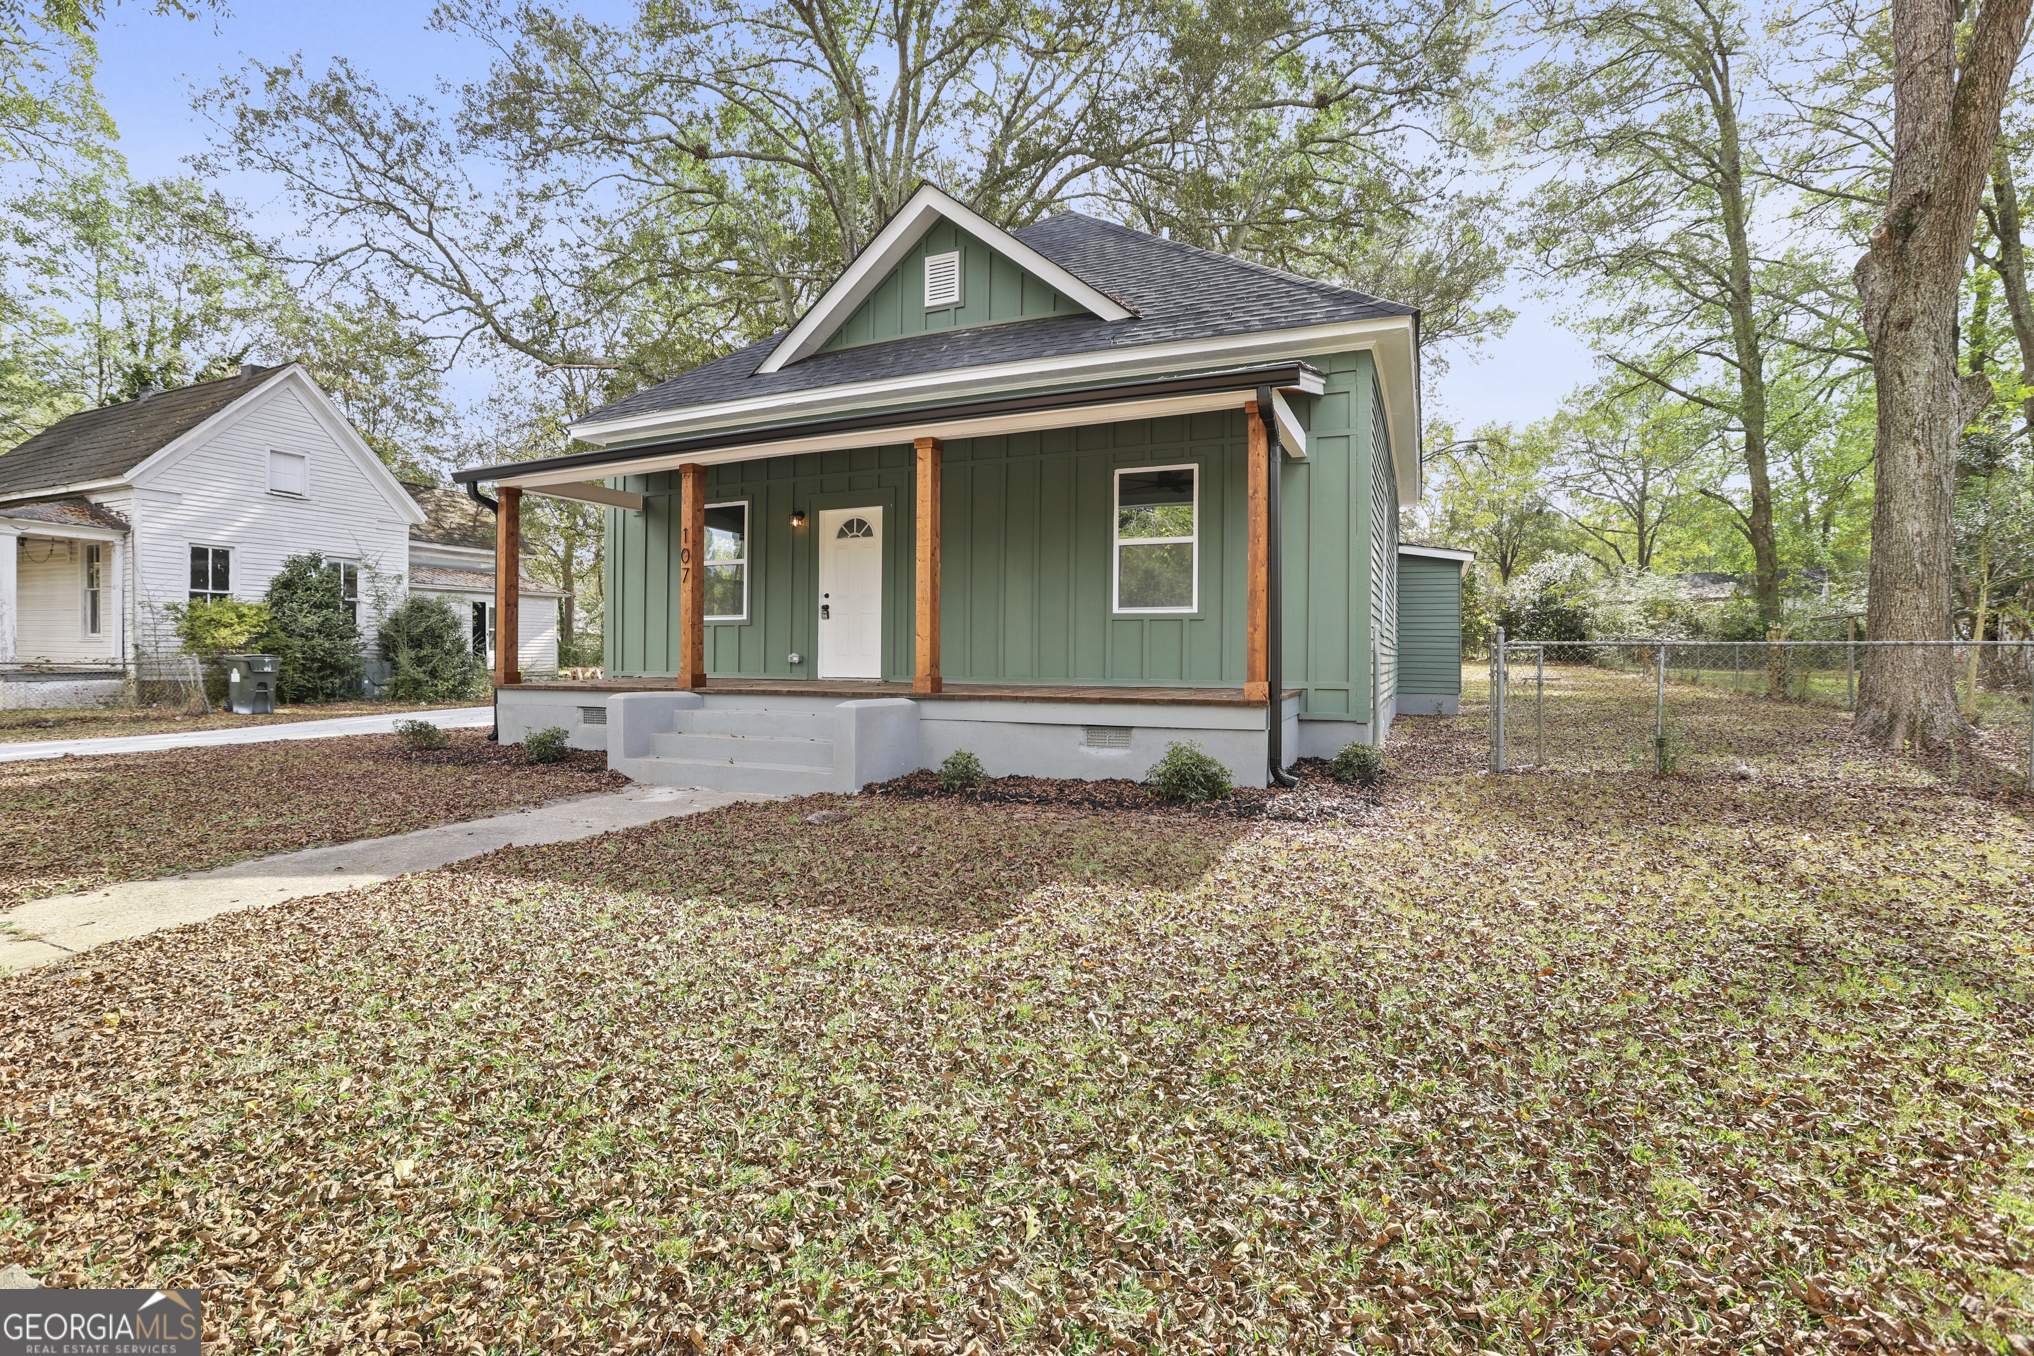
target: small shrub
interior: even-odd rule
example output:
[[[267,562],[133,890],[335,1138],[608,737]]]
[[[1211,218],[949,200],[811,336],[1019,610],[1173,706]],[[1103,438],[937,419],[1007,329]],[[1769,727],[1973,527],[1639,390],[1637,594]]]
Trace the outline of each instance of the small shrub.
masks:
[[[1387,765],[1380,750],[1371,745],[1352,741],[1344,746],[1332,761],[1331,768],[1335,780],[1373,786],[1382,781],[1387,772]]]
[[[449,733],[427,720],[411,719],[397,722],[394,727],[394,733],[403,748],[414,751],[442,750],[449,747],[451,743]]]
[[[569,735],[565,728],[552,726],[527,736],[522,745],[531,762],[546,763],[561,761],[569,757],[572,751],[567,743]]]
[[[956,793],[973,789],[983,784],[987,779],[985,771],[977,756],[966,750],[958,750],[946,758],[941,764],[938,771],[938,785],[943,792]]]
[[[190,654],[209,661],[224,653],[239,652],[270,627],[271,617],[267,605],[220,598],[167,603],[162,610],[172,619],[174,632]]]
[[[447,599],[413,594],[382,621],[377,635],[381,652],[393,669],[388,692],[399,702],[436,702],[477,696],[485,689],[486,668],[483,660],[473,652],[470,624]]]
[[[1145,781],[1158,796],[1168,800],[1203,801],[1225,798],[1233,788],[1233,779],[1227,767],[1201,749],[1197,742],[1172,742]]]
[[[276,655],[281,659],[277,698],[278,703],[334,701],[357,695],[364,675],[363,639],[354,616],[354,606],[343,597],[343,573],[315,552],[287,558],[268,586],[265,600],[270,624],[253,642],[258,652]]]

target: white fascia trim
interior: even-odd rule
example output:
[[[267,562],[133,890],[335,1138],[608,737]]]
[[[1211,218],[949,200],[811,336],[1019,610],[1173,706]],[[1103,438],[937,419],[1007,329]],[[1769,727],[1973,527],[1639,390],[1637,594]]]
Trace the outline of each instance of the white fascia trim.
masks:
[[[1129,319],[1133,312],[930,184],[922,185],[796,324],[788,331],[757,370],[758,374],[772,373],[817,351],[837,327],[882,281],[938,217],[943,217],[989,243],[1030,272],[1106,322]]]
[[[19,501],[40,500],[89,492],[128,487],[128,480],[116,478],[87,482],[81,482],[31,490],[0,493],[0,506]]]
[[[155,453],[130,471],[127,480],[139,489],[193,449],[248,412],[253,396],[275,393],[288,384],[304,395],[313,415],[335,441],[356,460],[406,525],[422,525],[428,518],[378,456],[350,425],[343,412],[299,364],[293,363],[258,380],[246,393],[233,399],[211,416]]]
[[[1396,549],[1399,555],[1438,559],[1462,563],[1473,561],[1476,555],[1471,551],[1408,545],[1401,545]]]
[[[666,471],[688,463],[704,466],[794,455],[801,453],[893,445],[919,437],[939,438],[944,441],[1027,432],[1130,419],[1142,419],[1239,408],[1256,399],[1252,391],[1235,390],[1057,408],[943,421],[929,417],[904,429],[894,425],[853,432],[806,436],[716,450],[649,454],[641,459],[604,465],[598,469],[612,478]],[[505,476],[498,483],[540,493],[540,486],[583,481],[584,470],[532,474],[528,478]]]
[[[111,529],[25,520],[0,518],[0,531],[14,536],[116,543],[125,540],[130,534]]]
[[[1193,340],[913,374],[884,380],[825,387],[569,426],[570,438],[599,448],[618,442],[671,439],[748,426],[761,420],[789,422],[886,404],[920,403],[950,397],[986,398],[1051,382],[1069,384],[1175,373],[1183,366],[1218,361],[1225,367],[1368,348],[1380,355],[1380,368],[1403,364],[1404,381],[1386,380],[1386,390],[1412,389],[1412,317],[1404,316]],[[1387,418],[1395,416],[1388,399]]]

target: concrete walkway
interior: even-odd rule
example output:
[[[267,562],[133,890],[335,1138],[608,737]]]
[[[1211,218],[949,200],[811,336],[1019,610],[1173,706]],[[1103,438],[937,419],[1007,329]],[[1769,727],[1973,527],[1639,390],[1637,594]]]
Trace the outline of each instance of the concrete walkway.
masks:
[[[390,733],[397,721],[420,718],[446,729],[486,727],[495,723],[493,706],[472,707],[347,717],[206,730],[178,731],[152,734],[9,743],[0,743],[0,763],[73,756],[133,753],[176,748],[211,747],[383,733]]]
[[[621,792],[575,797],[528,809],[403,834],[252,860],[178,877],[116,884],[91,892],[37,899],[0,916],[0,975],[68,958],[95,945],[209,918],[223,912],[380,883],[401,874],[431,870],[504,847],[577,840],[670,817],[768,797],[634,785]]]

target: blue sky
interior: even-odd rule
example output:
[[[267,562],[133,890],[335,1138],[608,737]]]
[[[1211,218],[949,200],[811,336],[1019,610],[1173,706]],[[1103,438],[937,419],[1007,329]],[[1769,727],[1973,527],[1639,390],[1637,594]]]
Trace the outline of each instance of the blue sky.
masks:
[[[102,97],[121,130],[121,146],[135,175],[147,178],[186,171],[185,158],[206,148],[207,129],[189,108],[193,89],[207,87],[251,58],[274,62],[300,51],[314,71],[343,55],[390,94],[437,96],[440,84],[459,85],[485,74],[486,50],[427,29],[428,4],[365,0],[327,7],[245,4],[236,13],[190,21],[146,15],[133,4],[116,9],[100,33]],[[1552,307],[1513,289],[1500,299],[1520,313],[1508,337],[1489,347],[1481,361],[1455,360],[1429,417],[1449,418],[1466,430],[1488,420],[1522,423],[1548,415],[1571,389],[1596,375],[1585,346],[1552,321]],[[273,228],[284,224],[284,205],[267,199],[263,183],[228,181],[226,192],[253,209]],[[455,385],[464,396],[482,393],[464,380]]]

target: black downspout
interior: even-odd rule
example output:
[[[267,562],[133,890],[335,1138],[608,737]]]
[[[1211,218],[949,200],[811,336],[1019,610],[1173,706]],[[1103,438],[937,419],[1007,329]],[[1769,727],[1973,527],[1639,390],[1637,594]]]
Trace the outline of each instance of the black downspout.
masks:
[[[486,496],[480,492],[477,482],[468,481],[463,486],[468,497],[479,506],[499,515],[499,503],[496,499]],[[499,703],[498,688],[490,681],[495,715],[494,724],[487,737],[492,742],[499,742]]]
[[[1289,788],[1297,785],[1297,779],[1286,772],[1283,745],[1283,686],[1282,663],[1283,646],[1282,551],[1281,504],[1282,490],[1282,450],[1272,387],[1262,386],[1257,389],[1257,410],[1266,433],[1267,479],[1267,652],[1266,673],[1270,693],[1267,714],[1269,778],[1273,784]]]

